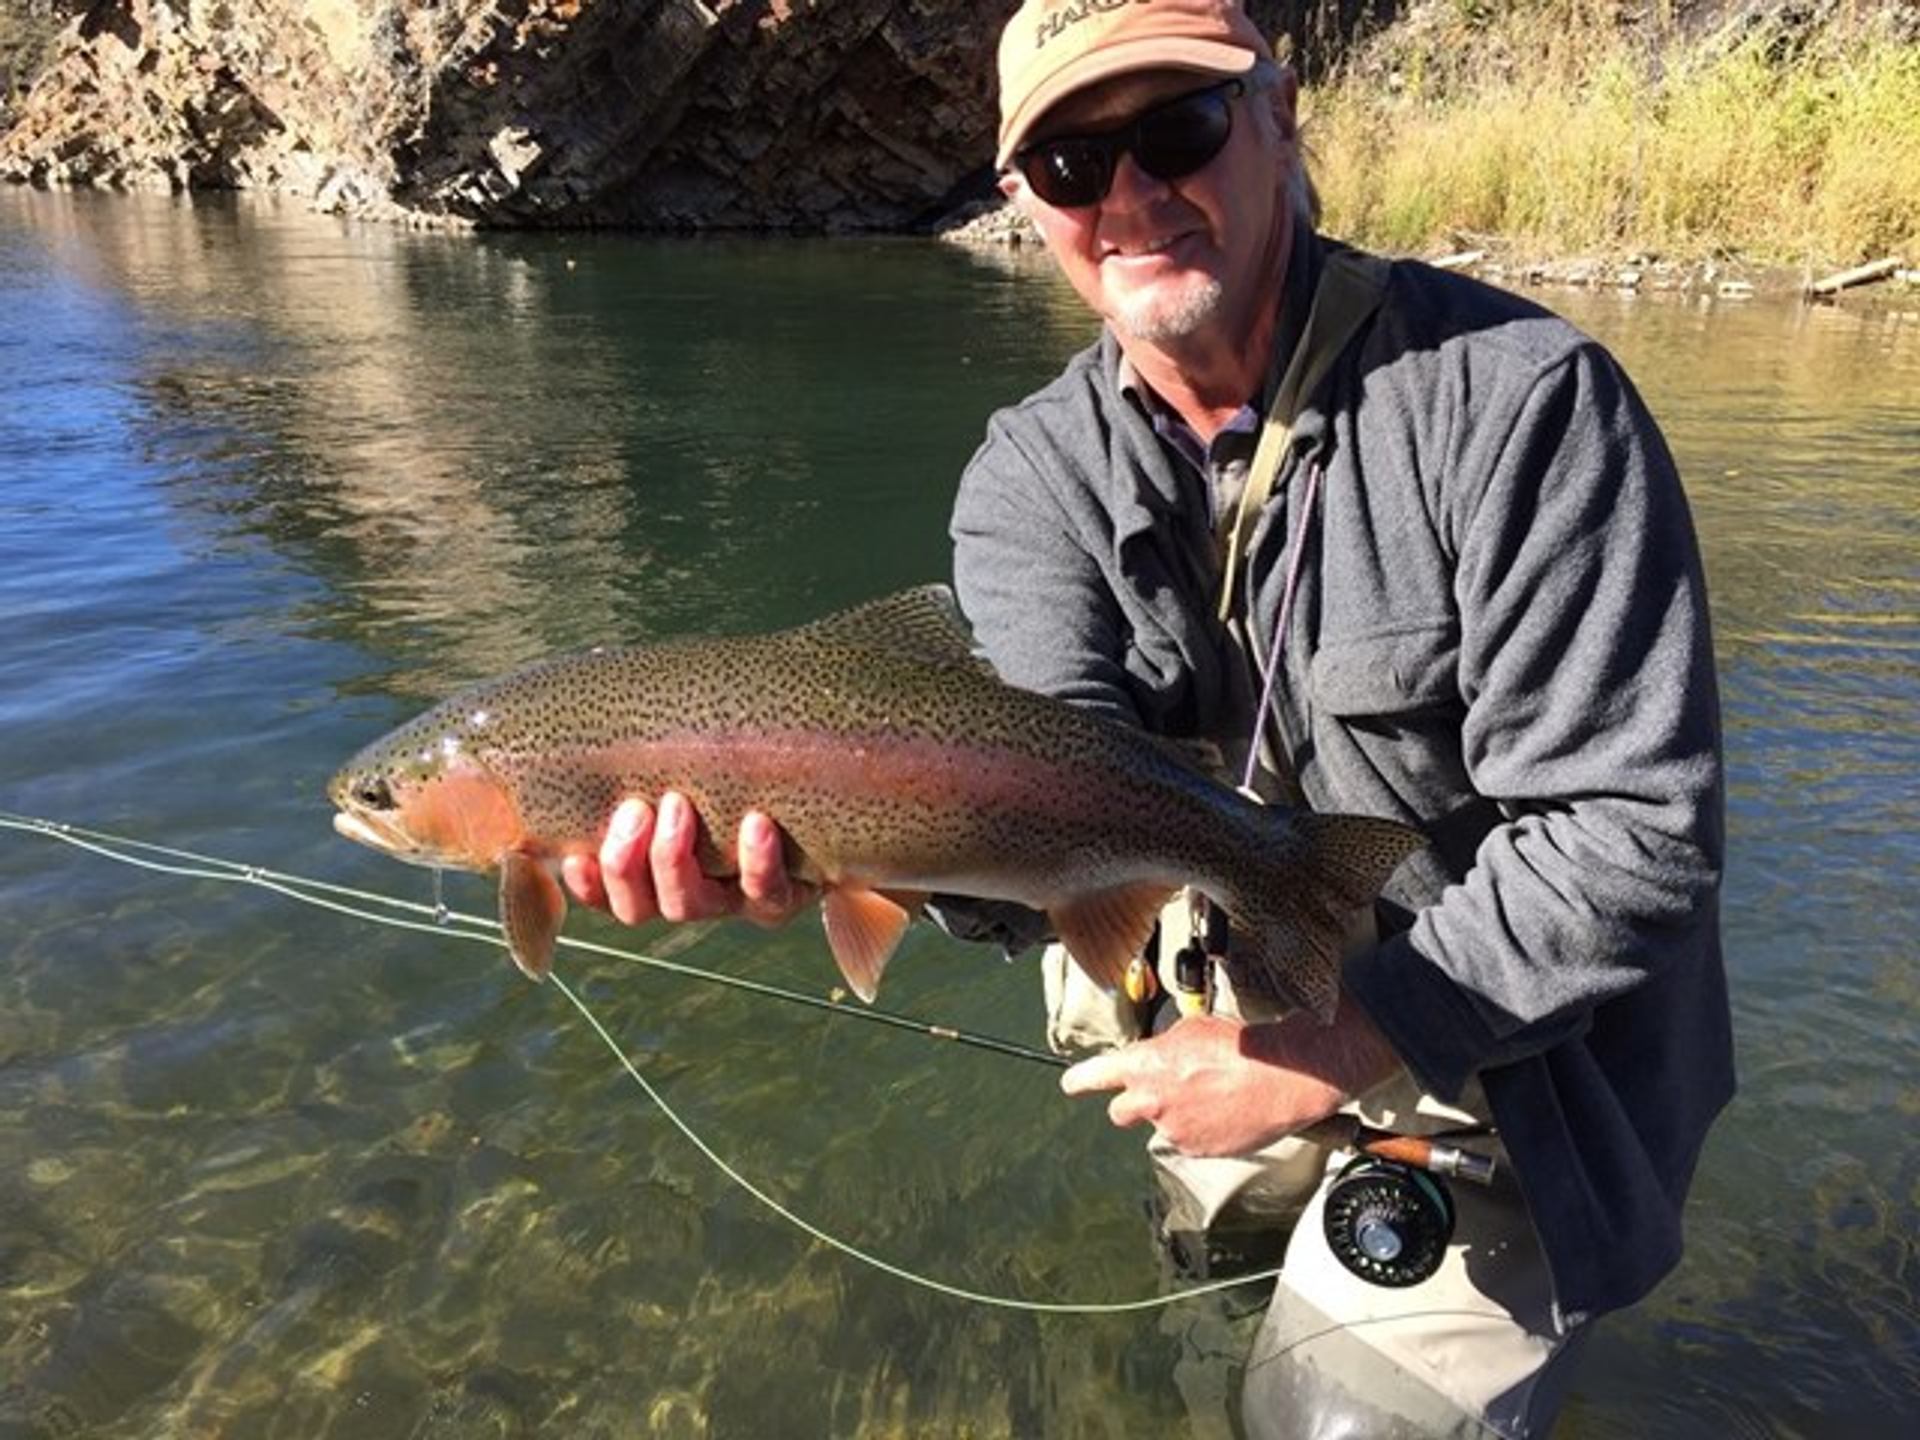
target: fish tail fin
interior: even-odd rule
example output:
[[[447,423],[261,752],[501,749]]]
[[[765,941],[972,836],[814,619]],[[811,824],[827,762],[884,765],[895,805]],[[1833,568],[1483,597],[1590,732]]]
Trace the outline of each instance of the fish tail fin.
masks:
[[[1420,831],[1397,821],[1373,817],[1275,809],[1263,811],[1259,822],[1270,836],[1257,861],[1222,900],[1235,923],[1235,954],[1248,960],[1258,987],[1330,1021],[1338,1002],[1340,962],[1354,912],[1371,903],[1401,861],[1427,843]]]

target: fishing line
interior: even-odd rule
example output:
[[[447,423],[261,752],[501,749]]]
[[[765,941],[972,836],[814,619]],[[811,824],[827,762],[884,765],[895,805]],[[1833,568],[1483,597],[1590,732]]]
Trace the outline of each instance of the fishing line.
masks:
[[[47,836],[103,857],[140,868],[183,878],[249,883],[303,903],[359,918],[425,933],[451,934],[500,946],[498,921],[448,909],[441,896],[436,871],[435,902],[430,905],[49,820],[0,811],[0,827]],[[851,1007],[829,998],[640,953],[562,936],[556,941],[559,946],[668,972],[676,975],[854,1019],[882,1025],[1059,1068],[1070,1063],[1062,1057],[993,1036],[932,1023],[871,1006]],[[334,896],[430,917],[431,925],[372,914],[355,906],[323,898]],[[164,861],[142,859],[127,850],[165,857]],[[472,932],[449,929],[454,923],[474,927]]]
[[[0,827],[56,840],[113,862],[175,877],[252,885],[310,906],[389,927],[473,941],[504,949],[497,921],[450,910],[442,903],[429,905],[32,816],[0,811]],[[659,1113],[725,1177],[786,1223],[852,1259],[919,1288],[981,1305],[1031,1313],[1074,1315],[1107,1315],[1150,1310],[1278,1277],[1279,1266],[1133,1300],[1106,1302],[1046,1302],[992,1294],[956,1285],[902,1267],[818,1228],[757,1186],[706,1143],[641,1072],[585,1002],[555,971],[547,976]],[[1066,1064],[1062,1058],[1008,1041],[879,1010],[855,1009],[815,996],[662,958],[561,936],[560,946],[817,1008],[1056,1067]],[[422,922],[363,908],[364,903],[430,917]]]

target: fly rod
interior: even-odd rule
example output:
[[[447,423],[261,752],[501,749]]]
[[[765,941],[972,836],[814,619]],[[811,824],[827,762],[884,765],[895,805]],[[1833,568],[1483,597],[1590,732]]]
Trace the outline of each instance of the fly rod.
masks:
[[[497,921],[429,905],[52,820],[0,810],[0,827],[51,838],[112,860],[161,873],[255,886],[324,908],[401,927],[503,946]],[[655,956],[562,936],[558,942],[563,947],[639,965],[707,983],[1059,1069],[1073,1065],[1073,1059],[1002,1038],[869,1006],[853,1007],[834,999]],[[1488,1157],[1432,1140],[1373,1130],[1349,1116],[1336,1115],[1297,1132],[1299,1138],[1481,1183],[1492,1180],[1494,1162]],[[424,924],[380,916],[343,901],[350,900],[428,916],[432,923]]]
[[[153,871],[223,882],[248,884],[361,918],[384,919],[354,906],[320,898],[327,896],[429,916],[433,925],[388,921],[412,929],[504,945],[496,920],[450,911],[443,905],[430,905],[37,817],[0,811],[0,827],[55,839],[94,854]],[[560,937],[560,946],[643,966],[706,983],[1057,1068],[1065,1068],[1072,1061],[1045,1051],[1002,1038],[868,1006],[853,1007],[833,998],[588,941]],[[472,929],[450,929],[455,923]]]

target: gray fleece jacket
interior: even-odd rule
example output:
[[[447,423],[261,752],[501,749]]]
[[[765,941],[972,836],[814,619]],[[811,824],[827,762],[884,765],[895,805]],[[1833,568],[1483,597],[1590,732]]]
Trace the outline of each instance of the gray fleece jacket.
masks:
[[[1323,470],[1269,730],[1315,809],[1391,816],[1422,828],[1431,845],[1402,866],[1382,899],[1387,939],[1348,960],[1343,980],[1429,1092],[1451,1099],[1477,1074],[1528,1201],[1566,1322],[1636,1301],[1678,1260],[1682,1202],[1709,1123],[1733,1092],[1732,1044],[1716,911],[1724,841],[1719,720],[1705,593],[1690,516],[1666,445],[1626,377],[1601,347],[1532,303],[1410,261],[1393,265],[1385,301],[1299,415],[1291,457],[1250,541],[1244,601],[1261,656],[1269,650],[1310,463]],[[1247,693],[1213,610],[1218,575],[1202,479],[1158,438],[1138,399],[1117,386],[1118,348],[1106,334],[1042,391],[995,416],[961,483],[952,525],[957,593],[985,652],[1005,679],[1170,735],[1215,735]],[[1279,343],[1296,344],[1325,252],[1303,229],[1286,284]]]

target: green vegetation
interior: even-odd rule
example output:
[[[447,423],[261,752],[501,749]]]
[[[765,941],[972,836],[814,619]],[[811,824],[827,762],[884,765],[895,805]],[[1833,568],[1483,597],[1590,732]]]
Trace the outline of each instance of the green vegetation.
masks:
[[[1737,8],[1662,0],[1634,9],[1606,0],[1432,0],[1358,50],[1305,100],[1306,138],[1331,231],[1379,248],[1412,252],[1462,248],[1493,236],[1534,254],[1641,253],[1686,260],[1734,254],[1765,264],[1843,264],[1897,253],[1920,263],[1920,23],[1902,6],[1831,3],[1783,10],[1749,4]]]

